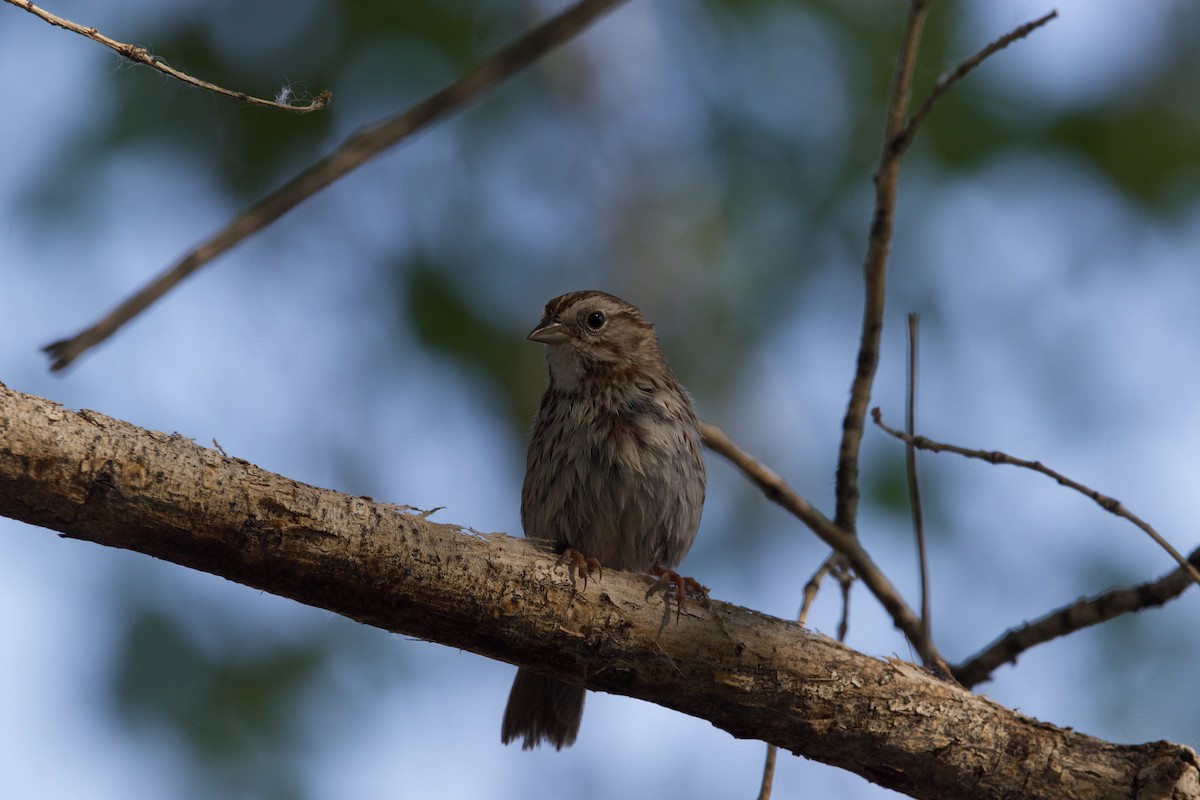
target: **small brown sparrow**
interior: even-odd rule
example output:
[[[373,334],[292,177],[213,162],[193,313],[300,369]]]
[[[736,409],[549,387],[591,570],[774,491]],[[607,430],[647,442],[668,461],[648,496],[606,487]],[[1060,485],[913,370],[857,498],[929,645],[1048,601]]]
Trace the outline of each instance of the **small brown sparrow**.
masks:
[[[552,299],[528,339],[546,345],[549,382],[534,421],[521,500],[522,525],[527,536],[549,540],[567,550],[585,577],[595,561],[608,568],[668,575],[682,587],[698,585],[671,572],[686,555],[696,535],[705,495],[705,472],[700,431],[688,393],[679,384],[664,357],[654,329],[635,306],[600,291],[578,291]],[[585,689],[520,668],[515,679],[502,723],[502,741],[506,744],[522,737],[524,750],[546,742],[560,749],[575,742],[582,714]]]

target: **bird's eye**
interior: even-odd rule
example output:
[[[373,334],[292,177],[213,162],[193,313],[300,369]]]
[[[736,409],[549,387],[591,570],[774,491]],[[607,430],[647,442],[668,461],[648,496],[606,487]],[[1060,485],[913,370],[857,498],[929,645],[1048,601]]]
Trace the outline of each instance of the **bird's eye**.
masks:
[[[598,331],[603,327],[606,321],[606,317],[603,312],[598,310],[590,313],[586,319],[586,323],[591,330]]]

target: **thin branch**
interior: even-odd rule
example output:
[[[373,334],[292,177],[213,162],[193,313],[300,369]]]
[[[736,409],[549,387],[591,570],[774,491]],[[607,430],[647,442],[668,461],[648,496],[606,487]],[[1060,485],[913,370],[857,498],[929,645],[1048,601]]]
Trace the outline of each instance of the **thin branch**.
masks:
[[[902,631],[927,666],[942,675],[949,676],[948,667],[932,642],[924,636],[919,617],[912,611],[896,589],[862,546],[858,538],[841,529],[792,489],[781,477],[737,447],[716,425],[700,423],[705,446],[726,458],[763,491],[765,495],[798,518],[829,546],[845,557],[857,575],[888,612],[897,628]]]
[[[837,552],[832,552],[822,563],[805,585],[802,604],[798,614],[798,622],[802,627],[806,626],[807,617],[824,579],[833,570],[835,562],[842,558]],[[758,800],[769,800],[771,795],[777,759],[777,745],[768,743],[766,750]],[[845,605],[843,611],[843,619],[847,618]],[[838,640],[844,642],[844,632]]]
[[[841,590],[842,602],[842,610],[837,631],[837,638],[839,642],[844,642],[848,634],[851,591],[855,577],[853,572],[839,559],[835,559],[833,574],[838,583]],[[935,671],[939,671],[944,675],[948,675],[944,662],[934,661],[925,665]],[[924,639],[929,642],[932,647],[932,640]]]
[[[1006,464],[1038,472],[1051,478],[1061,485],[1079,492],[1092,500],[1105,510],[1132,523],[1146,533],[1184,569],[1190,574],[1195,582],[1200,586],[1200,572],[1151,526],[1116,500],[1047,467],[1040,462],[1021,459],[999,451],[975,450],[937,442],[922,436],[913,437],[890,427],[883,423],[880,409],[871,410],[875,423],[888,434],[917,448],[935,453],[948,452],[997,464]]]
[[[839,556],[835,551],[827,557],[805,585],[802,604],[797,617],[798,623],[802,626],[806,626],[808,615],[819,591],[821,583],[832,571]]]
[[[72,337],[52,343],[43,349],[52,360],[51,370],[59,372],[92,347],[98,345],[205,264],[268,225],[293,208],[391,146],[478,100],[483,94],[554,49],[575,37],[599,16],[627,0],[581,0],[487,58],[457,80],[403,112],[348,138],[342,145],[236,217],[229,224],[91,326]]]
[[[953,668],[953,673],[964,686],[971,687],[988,680],[996,669],[1008,663],[1015,663],[1019,655],[1035,646],[1093,625],[1100,624],[1121,615],[1160,606],[1178,597],[1194,583],[1185,567],[1178,568],[1156,580],[1134,586],[1109,591],[1091,598],[1081,600],[1046,615],[1039,619],[1009,630],[979,653]],[[1188,562],[1200,568],[1200,547],[1190,554]]]
[[[78,34],[110,48],[129,61],[142,64],[192,86],[232,98],[252,105],[288,111],[298,114],[305,114],[326,108],[332,100],[332,93],[327,90],[320,93],[307,105],[295,105],[277,100],[267,100],[204,81],[170,66],[160,57],[152,54],[143,47],[114,40],[100,33],[96,28],[83,26],[47,11],[26,0],[4,0],[31,13],[50,24]]]
[[[778,747],[773,744],[768,744],[765,756],[763,774],[760,786],[760,791],[758,795],[758,800],[769,800],[772,791]]]
[[[1057,11],[1051,11],[1044,16],[1020,26],[997,39],[969,58],[961,62],[947,75],[942,78],[910,118],[897,140],[896,145],[901,151],[905,151],[914,138],[920,126],[928,116],[936,105],[955,83],[965,77],[988,58],[1013,43],[1024,38],[1057,17]]]
[[[912,521],[917,548],[921,602],[921,617],[924,633],[927,638],[932,638],[931,623],[930,594],[926,545],[915,449],[910,445],[906,445],[906,466]],[[910,436],[915,434],[916,400],[919,314],[909,313],[908,318],[909,347],[908,352],[908,373],[906,407],[906,429]]]
[[[837,509],[835,519],[839,527],[852,532],[856,529],[858,490],[858,457],[873,380],[878,361],[885,300],[886,268],[892,237],[897,184],[900,161],[923,121],[951,87],[989,57],[1010,44],[1028,35],[1058,15],[1052,12],[1003,36],[963,62],[939,83],[913,115],[906,120],[917,51],[930,0],[912,0],[893,77],[893,83],[888,105],[881,163],[875,176],[876,198],[864,268],[865,280],[865,303],[860,344],[849,404],[845,415],[836,478]]]
[[[836,474],[836,507],[835,522],[840,529],[853,533],[856,529],[858,497],[858,459],[872,384],[878,363],[885,303],[886,269],[892,238],[899,168],[902,152],[893,145],[904,128],[917,54],[930,0],[912,0],[905,25],[888,103],[881,161],[875,176],[876,196],[864,266],[865,300],[859,349],[848,405],[844,420]]]

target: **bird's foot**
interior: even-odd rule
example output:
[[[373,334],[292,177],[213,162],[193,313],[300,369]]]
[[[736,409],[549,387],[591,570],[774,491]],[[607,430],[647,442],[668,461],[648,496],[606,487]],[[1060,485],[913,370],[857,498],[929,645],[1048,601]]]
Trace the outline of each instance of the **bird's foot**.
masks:
[[[681,576],[673,570],[661,567],[656,567],[650,572],[659,578],[647,591],[646,599],[659,592],[664,592],[664,601],[668,602],[672,594],[676,599],[678,621],[689,597],[706,604],[709,597],[709,590],[693,578]]]
[[[595,558],[586,557],[583,553],[573,548],[568,547],[561,555],[554,566],[568,565],[568,571],[573,585],[575,585],[577,573],[583,578],[583,587],[586,591],[589,577],[592,573],[596,573],[598,578],[602,580],[602,568],[600,562]]]

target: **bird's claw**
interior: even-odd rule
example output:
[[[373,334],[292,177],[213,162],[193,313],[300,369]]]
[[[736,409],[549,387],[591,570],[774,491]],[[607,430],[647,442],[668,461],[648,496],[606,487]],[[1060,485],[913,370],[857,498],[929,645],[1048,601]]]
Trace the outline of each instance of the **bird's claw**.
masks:
[[[658,580],[647,590],[646,595],[647,600],[656,593],[663,592],[665,601],[669,603],[669,599],[673,594],[676,598],[678,623],[687,597],[700,600],[705,605],[709,598],[709,590],[693,578],[681,576],[673,570],[659,567],[652,570],[652,574],[658,576]]]
[[[560,556],[555,565],[556,567],[564,564],[568,564],[568,570],[573,586],[576,582],[576,573],[582,576],[584,589],[586,590],[589,578],[593,572],[597,574],[598,580],[603,578],[602,567],[598,559],[586,557],[583,553],[573,548],[567,548]]]

